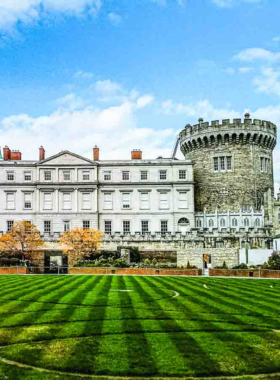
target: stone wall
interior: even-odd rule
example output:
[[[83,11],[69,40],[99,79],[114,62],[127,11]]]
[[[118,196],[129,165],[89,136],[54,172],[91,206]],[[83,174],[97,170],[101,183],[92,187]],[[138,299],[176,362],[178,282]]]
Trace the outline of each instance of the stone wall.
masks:
[[[0,267],[0,275],[20,275],[27,274],[28,270],[28,268],[26,267]]]
[[[273,270],[255,269],[235,270],[228,270],[214,269],[210,269],[209,271],[209,275],[211,276],[232,277],[244,277],[265,278],[275,278],[280,279],[280,270]]]
[[[239,250],[232,248],[221,248],[213,249],[209,248],[201,249],[191,248],[186,250],[178,250],[177,255],[178,253],[177,260],[177,265],[187,267],[188,263],[192,266],[195,266],[199,268],[203,268],[203,255],[205,254],[211,255],[211,263],[212,267],[221,266],[225,263],[230,268],[239,264]]]
[[[239,211],[243,205],[249,205],[259,210],[264,201],[264,194],[270,189],[273,191],[272,151],[255,145],[237,144],[226,144],[215,145],[194,150],[185,155],[186,159],[191,159],[194,164],[194,180],[196,184],[195,191],[195,211],[203,211],[226,210]],[[233,171],[225,172],[214,172],[213,167],[213,157],[218,156],[232,156]],[[260,169],[260,157],[268,157],[270,160],[270,166],[269,173],[262,173]]]

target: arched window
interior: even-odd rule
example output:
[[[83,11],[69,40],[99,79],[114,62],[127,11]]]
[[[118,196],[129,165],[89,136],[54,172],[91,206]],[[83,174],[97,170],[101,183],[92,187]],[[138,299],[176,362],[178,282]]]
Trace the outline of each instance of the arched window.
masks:
[[[238,222],[236,218],[235,218],[233,219],[232,220],[232,227],[237,227],[238,226]]]
[[[213,219],[210,219],[209,222],[209,227],[214,227],[214,223]]]
[[[178,222],[179,225],[185,224],[183,225],[189,225],[189,220],[186,218],[181,218]]]
[[[201,228],[202,226],[202,221],[199,219],[198,218],[196,222],[197,228]]]
[[[244,220],[244,225],[245,227],[249,227],[249,220],[250,219],[246,218]]]
[[[225,227],[225,219],[222,218],[220,221],[220,225],[221,227]]]
[[[260,220],[258,217],[255,221],[255,225],[256,227],[260,227]]]

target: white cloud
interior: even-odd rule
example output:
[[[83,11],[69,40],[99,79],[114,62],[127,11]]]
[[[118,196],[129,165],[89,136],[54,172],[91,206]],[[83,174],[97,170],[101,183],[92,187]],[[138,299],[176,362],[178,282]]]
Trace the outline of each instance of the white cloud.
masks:
[[[137,104],[136,102],[137,108],[139,108],[140,109],[145,107],[153,102],[154,98],[153,96],[149,95],[145,95],[137,99]]]
[[[225,69],[225,72],[230,75],[234,75],[236,72],[237,71],[233,68],[229,68]]]
[[[138,124],[138,113],[152,102],[153,98],[149,95],[138,96],[134,93],[135,100],[126,100],[117,106],[110,106],[103,108],[97,107],[92,104],[86,105],[85,101],[73,93],[57,100],[58,108],[52,114],[34,118],[28,115],[13,115],[0,121],[1,141],[12,149],[22,149],[23,159],[38,159],[38,146],[44,145],[48,157],[63,150],[69,150],[87,157],[92,158],[92,146],[99,145],[101,152],[101,159],[113,159],[130,158],[130,150],[135,149],[143,149],[143,158],[154,158],[159,155],[170,156],[172,147],[175,137],[174,129],[166,129],[140,128]]]
[[[170,115],[183,114],[190,118],[195,117],[199,118],[200,117],[204,118],[206,122],[207,121],[222,119],[231,118],[236,118],[241,117],[240,113],[233,109],[227,108],[223,108],[219,109],[214,107],[209,100],[204,100],[193,103],[186,104],[180,103],[176,103],[171,100],[166,100],[162,105],[161,109],[162,113]]]
[[[12,31],[16,24],[20,23],[25,24],[38,21],[39,19],[44,18],[54,12],[57,12],[70,15],[80,15],[86,13],[92,16],[96,16],[100,10],[102,5],[102,0],[0,0],[0,29],[6,31]]]
[[[99,92],[106,95],[118,93],[123,91],[122,86],[116,82],[114,82],[109,79],[102,81],[97,81],[93,86],[94,89]]]
[[[252,67],[241,67],[240,69],[239,67],[239,72],[243,74],[250,72],[254,70]]]
[[[79,71],[75,73],[74,76],[75,79],[79,79],[86,80],[91,79],[93,78],[93,74],[90,72]]]
[[[114,25],[117,26],[122,22],[122,18],[119,14],[113,13],[109,13],[108,16],[109,21]]]
[[[280,53],[278,52],[272,52],[268,50],[260,48],[249,48],[244,50],[243,50],[233,57],[236,61],[237,60],[245,62],[251,62],[259,60],[264,61],[271,62],[275,62],[280,60]]]
[[[174,3],[181,7],[184,7],[185,5],[185,0],[150,0],[154,3],[155,3],[160,6],[166,6],[170,1],[170,3]]]
[[[274,69],[272,68],[263,68],[261,71],[261,76],[255,77],[253,81],[253,84],[257,87],[257,91],[260,92],[280,96],[280,83],[279,79],[280,75],[280,72],[274,71]]]
[[[274,37],[272,40],[275,42],[279,42],[280,40],[280,36],[276,36],[278,37]]]
[[[263,2],[263,0],[212,0],[213,3],[218,6],[224,8],[229,8],[239,4],[245,3],[249,3],[256,4]]]

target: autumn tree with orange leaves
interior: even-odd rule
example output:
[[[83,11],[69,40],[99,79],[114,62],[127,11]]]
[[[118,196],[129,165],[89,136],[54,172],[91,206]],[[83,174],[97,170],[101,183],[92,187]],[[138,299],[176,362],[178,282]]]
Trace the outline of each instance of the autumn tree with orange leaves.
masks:
[[[14,223],[13,228],[12,226],[11,231],[1,236],[0,241],[0,250],[2,254],[8,254],[12,256],[21,256],[22,260],[31,260],[38,249],[44,247],[44,242],[40,236],[40,232],[35,225],[25,221],[19,221]]]
[[[64,254],[68,257],[68,261],[70,266],[72,266],[81,260],[90,255],[97,250],[103,238],[103,234],[101,231],[93,229],[74,228],[70,231],[64,232],[60,239],[60,245],[62,246]]]

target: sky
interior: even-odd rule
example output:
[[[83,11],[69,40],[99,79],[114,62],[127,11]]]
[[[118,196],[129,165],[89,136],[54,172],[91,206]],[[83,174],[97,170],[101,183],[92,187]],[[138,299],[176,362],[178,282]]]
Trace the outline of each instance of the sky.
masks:
[[[66,149],[92,159],[92,148],[96,145],[100,146],[100,159],[129,159],[131,149],[143,149],[143,158],[170,157],[176,137],[186,124],[195,124],[200,116],[206,121],[239,118],[249,111],[252,118],[268,120],[280,125],[280,29],[279,24],[280,0],[0,0],[0,145],[22,151],[23,159],[38,159],[38,147],[44,145],[47,157]],[[278,143],[274,153],[274,162],[276,186],[280,185],[280,147]],[[176,157],[182,158],[180,151]]]

